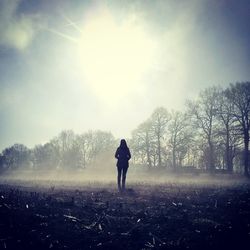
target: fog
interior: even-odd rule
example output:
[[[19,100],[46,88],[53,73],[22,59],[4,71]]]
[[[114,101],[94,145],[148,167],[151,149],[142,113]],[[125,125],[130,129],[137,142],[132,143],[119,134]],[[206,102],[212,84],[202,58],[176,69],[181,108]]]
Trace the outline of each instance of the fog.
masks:
[[[9,173],[0,176],[0,183],[3,184],[12,185],[16,187],[20,186],[25,187],[65,188],[92,189],[104,190],[104,189],[116,191],[117,189],[117,173],[115,165],[114,167],[105,170],[97,167],[92,169],[88,169],[74,172],[64,171],[40,171],[35,173],[29,170],[23,171],[16,171]],[[146,192],[154,191],[156,187],[168,188],[171,192],[177,188],[184,188],[193,187],[202,188],[200,187],[209,188],[227,188],[241,186],[249,183],[249,179],[239,175],[217,174],[213,175],[204,173],[202,174],[195,174],[191,173],[187,174],[178,174],[164,169],[162,170],[151,171],[147,170],[135,169],[131,166],[128,171],[127,175],[126,184],[127,189],[130,190],[137,191],[146,188]]]

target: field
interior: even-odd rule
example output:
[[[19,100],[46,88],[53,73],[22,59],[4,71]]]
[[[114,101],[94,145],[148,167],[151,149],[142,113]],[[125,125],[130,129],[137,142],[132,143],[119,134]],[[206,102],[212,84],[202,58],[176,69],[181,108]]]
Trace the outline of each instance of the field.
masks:
[[[0,249],[150,249],[249,249],[250,241],[250,183],[246,180],[228,180],[223,177],[217,177],[213,181],[204,181],[201,176],[188,182],[178,179],[163,181],[159,183],[131,181],[128,185],[126,193],[122,194],[118,193],[114,182],[88,182],[45,181],[11,180],[2,178],[0,182]]]

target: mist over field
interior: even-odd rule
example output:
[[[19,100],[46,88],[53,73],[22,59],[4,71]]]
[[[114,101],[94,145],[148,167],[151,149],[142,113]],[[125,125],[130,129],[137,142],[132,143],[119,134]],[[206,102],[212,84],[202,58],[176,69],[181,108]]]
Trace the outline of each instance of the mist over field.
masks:
[[[0,180],[0,184],[18,185],[31,187],[40,186],[49,188],[55,186],[58,188],[64,187],[75,188],[79,188],[81,187],[86,190],[91,189],[111,189],[116,192],[117,186],[117,171],[115,167],[103,169],[104,168],[96,167],[92,169],[80,170],[75,172],[59,170],[51,171],[41,171],[37,172],[24,170],[19,170],[1,175]],[[180,185],[183,188],[190,186],[196,186],[197,188],[204,187],[215,187],[219,188],[226,187],[235,187],[247,184],[249,184],[249,179],[245,178],[240,175],[236,175],[232,176],[227,174],[217,174],[212,176],[206,173],[196,174],[198,173],[174,173],[173,171],[159,170],[161,171],[135,169],[131,166],[127,175],[127,189],[140,189],[138,185],[147,186],[150,192],[150,189],[154,190],[154,186],[167,186],[171,187]]]

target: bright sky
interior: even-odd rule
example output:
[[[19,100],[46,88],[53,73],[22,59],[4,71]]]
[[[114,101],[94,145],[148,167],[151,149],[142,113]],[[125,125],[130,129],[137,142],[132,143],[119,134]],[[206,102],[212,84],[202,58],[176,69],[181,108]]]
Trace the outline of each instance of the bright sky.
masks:
[[[172,0],[144,1],[93,1],[39,0],[35,1],[21,0],[0,0],[0,150],[15,143],[22,143],[30,147],[40,143],[45,143],[64,129],[73,129],[77,134],[93,129],[109,130],[118,138],[129,138],[132,130],[149,117],[156,107],[163,106],[169,109],[183,109],[186,99],[195,97],[201,90],[212,85],[226,86],[232,82],[250,80],[250,2],[246,0],[199,0],[177,1]]]

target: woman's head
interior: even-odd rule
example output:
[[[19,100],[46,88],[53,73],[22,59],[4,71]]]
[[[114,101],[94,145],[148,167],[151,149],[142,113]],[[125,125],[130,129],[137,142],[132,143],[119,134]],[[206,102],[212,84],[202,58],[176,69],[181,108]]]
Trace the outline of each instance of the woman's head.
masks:
[[[127,148],[127,144],[125,139],[121,139],[120,143],[120,147],[125,148]]]

